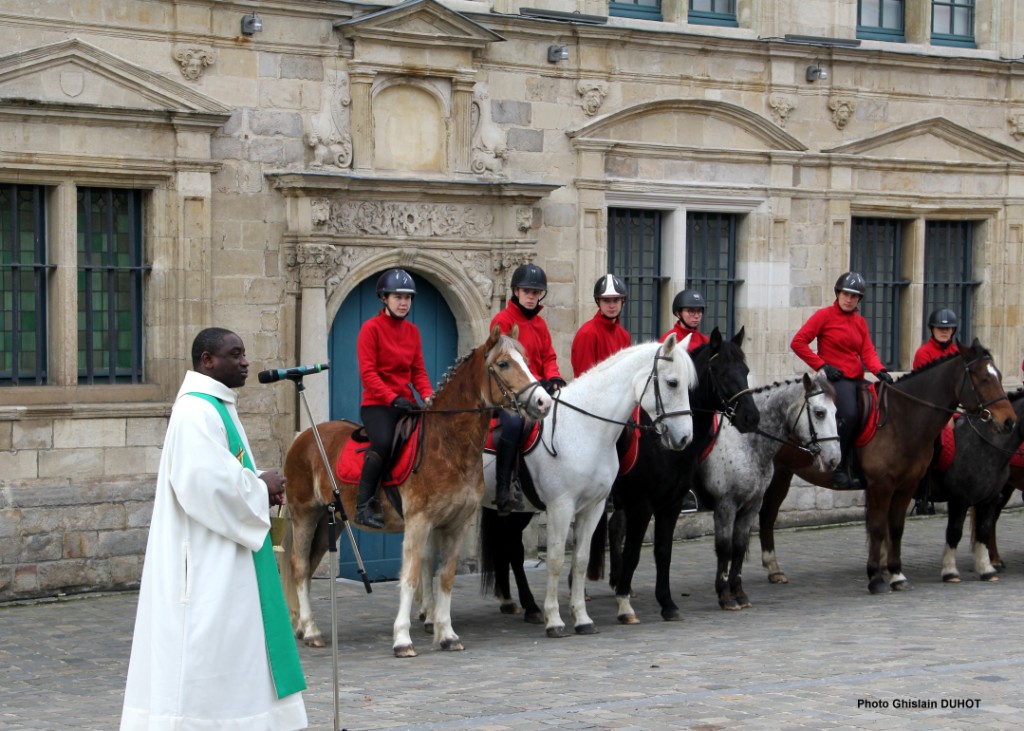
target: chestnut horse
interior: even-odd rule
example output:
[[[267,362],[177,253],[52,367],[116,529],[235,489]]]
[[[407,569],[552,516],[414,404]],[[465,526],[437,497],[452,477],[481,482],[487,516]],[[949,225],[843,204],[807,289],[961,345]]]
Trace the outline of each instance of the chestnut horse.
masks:
[[[869,540],[867,571],[869,592],[874,593],[910,589],[910,584],[902,573],[901,542],[909,503],[932,458],[934,441],[959,403],[969,413],[991,422],[991,428],[1003,433],[1009,432],[1015,424],[1016,415],[1001,385],[1001,375],[988,351],[975,339],[970,346],[959,344],[959,353],[930,363],[881,388],[881,417],[874,437],[856,452],[866,489],[866,524]],[[763,562],[773,583],[788,582],[775,557],[774,526],[780,507],[788,492],[794,473],[812,484],[832,488],[831,475],[782,459],[776,459],[774,474],[765,495],[760,512],[760,537]],[[882,571],[890,574],[888,585]],[[881,564],[884,549],[886,565]]]
[[[529,370],[515,329],[506,337],[495,326],[486,342],[458,360],[449,370],[426,410],[422,411],[421,462],[401,488],[404,519],[387,500],[383,500],[386,533],[404,532],[400,578],[400,605],[393,632],[393,652],[398,657],[416,656],[409,632],[411,608],[424,563],[433,564],[433,548],[439,552],[440,597],[435,615],[434,639],[443,650],[465,649],[451,625],[450,600],[460,549],[483,495],[481,456],[494,407],[523,410],[532,418],[543,418],[553,402]],[[286,457],[284,470],[291,528],[283,544],[282,579],[297,636],[311,646],[323,646],[322,635],[314,622],[309,599],[309,578],[327,550],[328,504],[334,500],[331,482],[310,428],[297,437]],[[331,421],[317,427],[332,467],[358,425],[345,421]],[[354,515],[357,485],[339,485],[345,514]]]

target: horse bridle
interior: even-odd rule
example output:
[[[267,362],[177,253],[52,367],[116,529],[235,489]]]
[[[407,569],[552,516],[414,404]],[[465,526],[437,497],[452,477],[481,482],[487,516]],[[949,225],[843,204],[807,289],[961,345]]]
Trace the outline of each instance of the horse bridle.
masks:
[[[722,407],[714,411],[721,414],[731,422],[733,420],[737,406],[736,402],[743,396],[753,392],[752,388],[745,388],[728,397],[724,396],[724,389],[711,364],[714,359],[718,357],[719,353],[715,353],[708,359],[708,376],[715,396]]]
[[[964,391],[965,385],[969,385],[978,406],[972,410],[965,409],[963,413],[970,417],[976,418],[983,423],[989,423],[993,418],[989,406],[1002,400],[1009,400],[1005,393],[987,401],[983,401],[971,377],[971,367],[979,362],[987,360],[993,361],[991,354],[986,353],[968,361],[960,357],[964,361],[962,381],[956,393],[957,401],[962,405],[961,395]],[[891,387],[891,391],[903,397],[934,409],[951,414],[960,413],[956,408],[951,409],[920,398]]]
[[[497,385],[505,401],[504,407],[512,408],[518,416],[525,418],[521,404],[521,400],[524,394],[531,397],[535,389],[542,387],[539,381],[532,381],[516,391],[513,391],[511,386],[497,371],[492,364],[488,364],[488,373]],[[489,355],[489,352],[484,354],[486,359]]]
[[[787,429],[787,438],[782,438],[758,428],[754,431],[759,435],[780,443],[788,445],[814,458],[820,455],[821,450],[820,446],[823,442],[832,441],[839,441],[839,436],[829,437],[819,437],[814,427],[810,412],[809,403],[810,398],[819,395],[825,395],[825,391],[821,387],[809,392],[805,390],[803,396],[803,402],[792,423]],[[797,426],[801,417],[805,412],[807,416],[807,422],[810,439],[802,443],[794,441]]]

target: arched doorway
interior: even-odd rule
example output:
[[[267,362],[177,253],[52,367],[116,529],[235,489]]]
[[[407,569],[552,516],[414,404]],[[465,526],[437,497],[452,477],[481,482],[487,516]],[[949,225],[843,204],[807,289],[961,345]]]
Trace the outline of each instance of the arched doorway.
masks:
[[[343,302],[331,326],[328,345],[331,402],[330,418],[358,421],[361,393],[356,346],[359,329],[364,321],[380,312],[381,305],[374,292],[380,272],[361,282]],[[409,318],[419,328],[423,344],[425,367],[434,386],[457,357],[457,327],[451,310],[438,290],[415,271],[411,271],[416,281],[417,294]],[[354,534],[370,581],[397,579],[400,570],[402,536],[365,532],[357,529]],[[359,579],[353,554],[347,540],[340,542],[340,577]]]

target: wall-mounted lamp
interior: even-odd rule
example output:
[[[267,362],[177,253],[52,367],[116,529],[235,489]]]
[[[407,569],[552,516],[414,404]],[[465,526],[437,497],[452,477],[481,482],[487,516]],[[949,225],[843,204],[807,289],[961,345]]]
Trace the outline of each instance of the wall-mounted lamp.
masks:
[[[262,32],[263,28],[262,19],[256,14],[244,15],[241,21],[241,33],[244,35],[250,36],[256,33]]]
[[[548,53],[547,58],[549,63],[556,63],[569,60],[569,50],[567,46],[559,45],[551,45],[548,49]]]
[[[808,66],[806,70],[806,80],[809,82],[814,82],[819,80],[824,81],[828,79],[828,71],[819,63],[815,65]]]

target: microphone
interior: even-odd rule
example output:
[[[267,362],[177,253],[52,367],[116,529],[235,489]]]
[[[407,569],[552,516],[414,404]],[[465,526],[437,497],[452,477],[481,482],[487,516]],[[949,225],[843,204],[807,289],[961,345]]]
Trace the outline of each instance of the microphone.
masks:
[[[273,383],[283,379],[294,379],[328,370],[329,368],[329,363],[299,366],[286,369],[275,369],[260,371],[257,376],[259,383]]]

